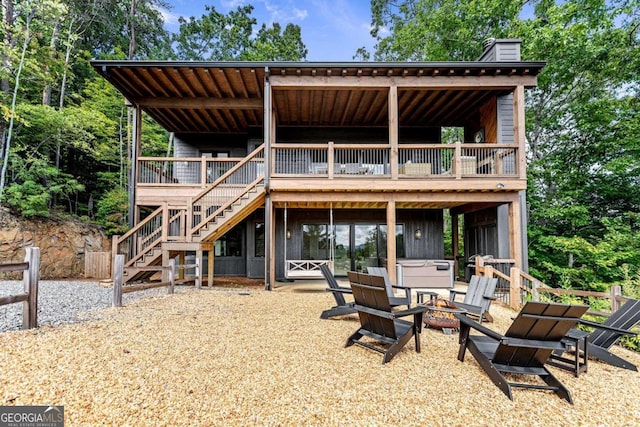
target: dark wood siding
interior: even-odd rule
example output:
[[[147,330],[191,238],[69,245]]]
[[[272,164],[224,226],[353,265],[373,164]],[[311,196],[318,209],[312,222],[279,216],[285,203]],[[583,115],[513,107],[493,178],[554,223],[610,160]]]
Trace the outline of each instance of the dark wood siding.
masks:
[[[405,258],[412,259],[442,259],[444,255],[443,210],[399,209],[396,214],[396,223],[405,225]],[[287,216],[287,227],[291,232],[291,238],[287,240],[287,259],[302,259],[302,224],[330,224],[330,211],[325,209],[311,209],[307,210],[293,209],[288,209]],[[386,211],[382,209],[335,209],[333,216],[334,224],[373,224],[382,225],[386,224]],[[280,209],[276,213],[276,277],[281,278],[285,276],[284,265],[284,243],[286,231],[284,227],[284,210]],[[415,231],[420,228],[422,235],[422,239],[415,239]]]

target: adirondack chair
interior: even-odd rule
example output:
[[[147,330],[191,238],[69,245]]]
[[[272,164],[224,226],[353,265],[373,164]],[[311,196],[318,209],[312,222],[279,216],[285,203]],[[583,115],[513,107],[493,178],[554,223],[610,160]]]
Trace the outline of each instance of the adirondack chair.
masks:
[[[639,370],[634,364],[610,352],[610,348],[624,335],[638,335],[630,330],[640,322],[640,300],[628,299],[621,307],[602,323],[593,322],[581,319],[579,323],[596,329],[591,332],[587,332],[573,329],[568,332],[564,342],[567,348],[573,349],[575,358],[569,359],[561,355],[562,351],[555,352],[549,364],[568,370],[574,371],[575,375],[587,370],[587,361],[589,357],[596,359],[616,367],[635,371]],[[584,340],[583,347],[579,348],[580,340]],[[582,363],[579,362],[582,355]]]
[[[332,292],[334,298],[336,302],[336,305],[326,310],[321,313],[321,319],[326,319],[332,317],[346,315],[356,313],[356,309],[354,307],[354,302],[347,302],[345,299],[344,294],[351,294],[351,288],[340,286],[327,265],[323,264],[320,269],[329,286],[326,291]]]
[[[527,302],[504,335],[498,334],[463,314],[456,314],[461,324],[459,340],[460,344],[458,358],[462,363],[467,348],[493,382],[513,401],[512,388],[516,387],[549,390],[573,404],[569,390],[544,366],[553,351],[564,347],[562,340],[567,332],[576,325],[580,318],[587,310],[589,306],[533,302]],[[518,374],[518,380],[527,375],[537,376],[545,382],[546,386],[538,383],[512,382],[508,380],[513,374]],[[484,335],[470,335],[471,328],[478,331]]]
[[[387,272],[386,268],[380,267],[367,267],[367,273],[372,276],[382,277],[384,281],[385,288],[391,304],[392,306],[396,306],[407,305],[407,308],[410,308],[411,300],[411,288],[408,287],[394,286],[391,282]],[[404,291],[404,296],[396,296],[395,289]]]
[[[489,312],[491,302],[496,299],[494,295],[498,280],[497,278],[490,278],[483,276],[472,275],[466,292],[453,289],[450,290],[450,301],[455,303],[455,305],[466,310],[468,314],[479,317],[480,324],[484,320],[492,322],[493,318]],[[455,302],[456,295],[464,295],[463,302]]]
[[[385,288],[381,287],[352,283],[351,285],[355,302],[355,308],[359,314],[360,326],[347,340],[345,348],[355,344],[383,354],[382,364],[389,362],[404,346],[413,336],[415,340],[415,351],[420,352],[420,334],[422,326],[422,317],[426,307],[420,306],[400,311],[393,312]],[[369,341],[360,340],[365,336],[379,342],[381,346],[375,345]],[[402,317],[413,316],[413,321],[402,320]]]

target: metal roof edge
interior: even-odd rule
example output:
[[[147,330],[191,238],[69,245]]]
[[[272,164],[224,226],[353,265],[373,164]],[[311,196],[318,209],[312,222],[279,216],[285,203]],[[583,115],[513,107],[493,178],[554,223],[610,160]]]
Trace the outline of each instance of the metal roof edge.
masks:
[[[221,61],[217,62],[205,61],[168,61],[146,60],[90,60],[91,65],[97,69],[104,67],[112,68],[125,67],[156,67],[160,68],[171,67],[182,68],[186,67],[207,68],[508,68],[545,67],[547,62],[541,61],[486,62],[482,61],[448,61],[426,62],[320,62],[292,61],[263,61],[259,62],[241,61]]]

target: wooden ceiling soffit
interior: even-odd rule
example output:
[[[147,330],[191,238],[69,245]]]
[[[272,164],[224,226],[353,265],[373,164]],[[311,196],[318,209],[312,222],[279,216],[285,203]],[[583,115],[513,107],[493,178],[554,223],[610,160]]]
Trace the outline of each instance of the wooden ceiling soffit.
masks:
[[[200,109],[204,108],[211,109],[224,109],[229,110],[233,109],[244,110],[262,110],[264,106],[262,99],[232,98],[211,98],[207,97],[185,98],[168,98],[142,97],[135,100],[136,104],[144,108],[166,108],[189,109]]]

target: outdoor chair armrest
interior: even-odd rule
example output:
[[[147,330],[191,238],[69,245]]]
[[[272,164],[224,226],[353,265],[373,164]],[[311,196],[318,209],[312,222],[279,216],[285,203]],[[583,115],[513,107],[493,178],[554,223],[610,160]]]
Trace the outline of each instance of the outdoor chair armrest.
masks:
[[[425,312],[427,308],[426,306],[418,306],[405,310],[401,310],[392,312],[393,316],[397,318],[398,317],[404,317]]]
[[[350,288],[346,288],[343,287],[339,288],[326,288],[325,290],[328,292],[335,292],[347,294],[352,294],[352,289]]]
[[[590,321],[583,319],[577,321],[581,324],[592,327],[622,334],[635,336],[639,333],[625,329],[617,328],[595,322]]]
[[[499,342],[504,337],[502,335],[490,329],[485,327],[479,323],[471,319],[463,313],[454,313],[455,317],[460,320],[461,324],[465,325],[476,330],[481,333]]]
[[[504,337],[500,340],[502,344],[514,346],[529,348],[540,349],[565,350],[566,346],[560,341],[550,341],[534,340],[511,337]]]
[[[394,289],[404,290],[405,294],[406,297],[409,303],[408,305],[410,305],[411,301],[411,297],[412,289],[411,287],[407,287],[403,286],[392,285],[391,288]]]
[[[449,290],[450,294],[449,300],[451,301],[455,301],[456,296],[460,294],[461,295],[466,295],[467,293],[468,292],[452,289]]]

